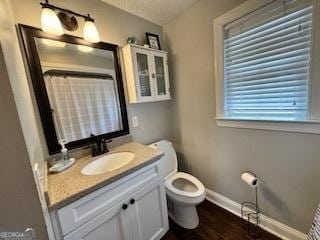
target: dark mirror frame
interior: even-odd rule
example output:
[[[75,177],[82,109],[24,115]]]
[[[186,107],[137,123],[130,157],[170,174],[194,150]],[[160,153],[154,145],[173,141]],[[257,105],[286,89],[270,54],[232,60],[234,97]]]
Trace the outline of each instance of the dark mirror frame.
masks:
[[[47,93],[43,76],[40,60],[36,46],[35,38],[43,38],[65,42],[67,43],[83,45],[106,50],[113,52],[114,56],[115,71],[117,83],[120,107],[123,129],[121,130],[104,134],[97,136],[105,139],[109,139],[129,134],[129,128],[127,114],[125,97],[123,85],[122,74],[120,64],[119,51],[119,47],[113,44],[102,42],[91,44],[81,38],[69,35],[55,36],[45,33],[41,29],[20,24],[18,24],[18,33],[24,49],[29,70],[40,115],[43,129],[50,155],[60,152],[61,147],[58,142],[48,96]],[[73,149],[83,147],[94,143],[96,138],[94,137],[87,138],[71,142],[65,146],[69,149]]]

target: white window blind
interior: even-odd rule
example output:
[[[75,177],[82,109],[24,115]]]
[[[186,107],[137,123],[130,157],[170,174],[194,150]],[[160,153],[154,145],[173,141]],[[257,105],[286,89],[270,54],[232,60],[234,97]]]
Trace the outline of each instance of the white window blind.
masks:
[[[236,21],[225,26],[224,35],[224,105],[225,117],[235,119],[272,120],[305,120],[308,116],[309,68],[312,34],[312,5],[298,5],[297,1],[275,1],[278,3],[267,6]]]

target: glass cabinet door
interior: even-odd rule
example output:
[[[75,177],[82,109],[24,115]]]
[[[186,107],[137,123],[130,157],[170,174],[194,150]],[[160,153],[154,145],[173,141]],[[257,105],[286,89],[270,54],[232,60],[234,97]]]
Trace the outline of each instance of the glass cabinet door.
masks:
[[[155,56],[155,74],[157,85],[157,94],[161,96],[162,95],[166,95],[166,87],[165,78],[164,65],[164,61],[163,57],[157,56]]]
[[[154,51],[150,49],[134,48],[133,51],[134,80],[135,87],[134,91],[135,97],[135,102],[150,102],[155,101],[166,100],[170,99],[169,82],[169,78],[167,62],[167,52]]]
[[[155,73],[153,77],[155,78],[156,84],[156,88],[155,93],[156,91],[156,97],[159,99],[165,99],[170,98],[169,89],[168,71],[167,66],[167,59],[165,55],[158,54],[154,54],[154,68]]]
[[[137,52],[136,55],[137,64],[139,87],[138,86],[139,91],[139,95],[143,98],[144,97],[151,97],[152,95],[152,88],[150,80],[150,76],[149,72],[150,72],[148,61],[148,55],[143,53]]]

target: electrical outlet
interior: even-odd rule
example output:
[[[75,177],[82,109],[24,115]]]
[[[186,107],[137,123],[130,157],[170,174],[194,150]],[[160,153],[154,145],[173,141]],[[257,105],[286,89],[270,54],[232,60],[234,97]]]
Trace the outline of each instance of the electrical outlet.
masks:
[[[137,116],[133,116],[132,119],[133,127],[138,127],[139,125],[138,121],[138,117]]]

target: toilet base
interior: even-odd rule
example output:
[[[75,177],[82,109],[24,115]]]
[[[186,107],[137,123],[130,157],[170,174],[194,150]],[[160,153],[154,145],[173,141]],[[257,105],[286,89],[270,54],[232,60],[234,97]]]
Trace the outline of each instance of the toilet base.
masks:
[[[187,229],[193,229],[197,227],[199,223],[199,219],[196,207],[195,205],[191,205],[185,204],[180,205],[179,203],[175,203],[172,201],[168,199],[168,214],[171,219],[180,226]]]

